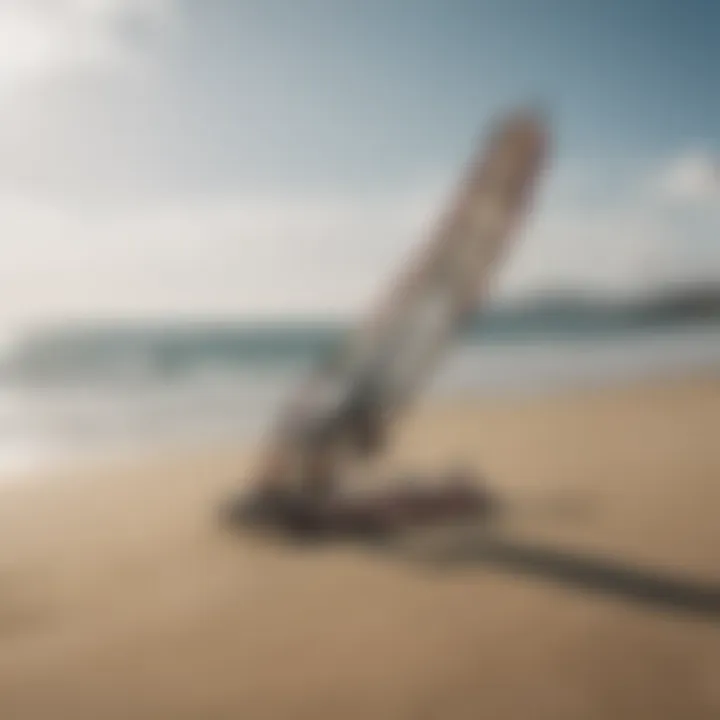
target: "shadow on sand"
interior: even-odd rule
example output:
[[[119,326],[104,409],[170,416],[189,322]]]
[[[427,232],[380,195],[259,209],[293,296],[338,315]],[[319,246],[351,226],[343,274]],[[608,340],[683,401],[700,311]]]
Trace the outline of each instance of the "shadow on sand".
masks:
[[[454,538],[437,547],[401,554],[416,561],[432,563],[435,567],[448,568],[471,565],[489,566],[501,570],[567,585],[590,592],[603,594],[665,610],[693,614],[715,622],[720,622],[720,583],[702,581],[669,575],[656,570],[629,565],[613,559],[595,557],[577,552],[518,541],[492,534],[482,533]]]
[[[659,570],[627,564],[613,558],[602,558],[566,549],[544,546],[538,543],[513,539],[501,531],[498,522],[511,509],[500,502],[484,507],[480,526],[444,528],[439,535],[411,532],[397,536],[374,531],[360,533],[361,537],[354,537],[354,532],[347,532],[349,542],[398,559],[446,570],[461,566],[484,566],[562,584],[586,591],[611,596],[667,611],[674,611],[699,616],[714,622],[720,622],[720,583],[670,575]],[[296,547],[314,547],[328,540],[325,534],[316,532],[316,527],[293,535],[292,544]],[[564,515],[572,517],[581,506],[576,503],[562,505]],[[235,530],[243,524],[231,514],[229,522],[222,523]],[[549,507],[557,511],[556,502]]]

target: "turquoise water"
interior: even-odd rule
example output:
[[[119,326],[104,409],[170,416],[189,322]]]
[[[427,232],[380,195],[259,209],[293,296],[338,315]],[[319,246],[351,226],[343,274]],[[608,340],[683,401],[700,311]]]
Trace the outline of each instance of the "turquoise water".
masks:
[[[229,439],[246,442],[264,429],[284,398],[311,364],[342,341],[348,328],[339,323],[260,322],[231,324],[212,323],[120,324],[57,328],[33,333],[9,348],[0,364],[0,473],[13,474],[65,454],[150,444]],[[430,394],[486,394],[543,391],[563,386],[616,381],[621,379],[720,366],[720,317],[681,318],[646,311],[633,313],[578,309],[554,310],[531,308],[521,312],[489,314],[470,325],[433,378]]]
[[[149,381],[176,378],[209,367],[237,370],[287,369],[312,362],[337,346],[348,333],[349,326],[336,322],[258,322],[239,323],[193,323],[115,324],[59,327],[33,333],[14,346],[0,364],[0,378],[8,382],[70,382],[117,381],[143,378]],[[720,325],[720,317],[693,318],[680,320],[645,311],[636,313],[582,308],[555,310],[529,308],[521,311],[491,313],[477,319],[463,331],[460,341],[465,347],[603,341],[611,343],[633,338],[674,332],[687,327],[707,330],[711,335]]]

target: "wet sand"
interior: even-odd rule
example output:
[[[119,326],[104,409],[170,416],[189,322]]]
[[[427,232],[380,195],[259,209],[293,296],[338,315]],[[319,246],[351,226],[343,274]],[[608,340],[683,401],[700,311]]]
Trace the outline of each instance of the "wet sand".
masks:
[[[473,533],[447,533],[441,551],[405,553],[357,547],[285,548],[222,534],[213,523],[213,505],[252,462],[252,453],[224,447],[128,462],[2,488],[0,507],[0,716],[3,720],[222,719],[466,719],[716,719],[720,715],[720,507],[720,380],[708,376],[531,399],[460,400],[421,408],[402,430],[391,465],[425,469],[460,461],[478,468],[517,505],[495,530],[507,546],[548,550],[544,558],[483,552]],[[605,571],[559,571],[558,554]],[[617,578],[629,575],[651,590],[634,594]]]

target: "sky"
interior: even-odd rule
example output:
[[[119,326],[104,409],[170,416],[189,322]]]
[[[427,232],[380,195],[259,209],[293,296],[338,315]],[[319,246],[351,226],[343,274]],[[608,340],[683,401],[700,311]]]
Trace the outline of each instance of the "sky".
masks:
[[[497,298],[515,298],[547,288],[568,287],[616,298],[641,293],[670,283],[720,279],[720,95],[718,91],[720,4],[715,0],[246,0],[0,0],[0,327],[67,318],[186,315],[195,317],[359,312],[431,227],[482,133],[500,113],[527,103],[544,107],[551,123],[554,151],[534,207],[496,286]]]

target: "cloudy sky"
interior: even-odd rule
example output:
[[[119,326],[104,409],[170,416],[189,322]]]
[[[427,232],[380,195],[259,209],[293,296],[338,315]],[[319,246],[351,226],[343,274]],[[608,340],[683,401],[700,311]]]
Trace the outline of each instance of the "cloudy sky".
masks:
[[[713,0],[187,0],[0,0],[0,324],[83,316],[352,312],[360,309],[422,233],[454,187],[458,173],[483,129],[497,113],[526,100],[546,106],[553,124],[555,150],[550,173],[512,260],[500,279],[498,296],[511,297],[558,283],[621,296],[671,281],[720,278],[720,196],[716,158],[720,156],[720,95],[718,91],[720,4]]]

